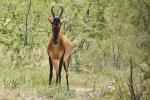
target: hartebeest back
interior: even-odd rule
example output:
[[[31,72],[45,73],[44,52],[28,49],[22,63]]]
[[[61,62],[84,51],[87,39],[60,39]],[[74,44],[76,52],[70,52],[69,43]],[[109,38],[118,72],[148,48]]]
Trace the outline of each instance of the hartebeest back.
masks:
[[[51,8],[51,12],[53,17],[52,19],[50,18],[48,18],[48,21],[51,23],[52,27],[52,33],[50,37],[50,41],[48,45],[47,51],[49,58],[50,71],[49,78],[49,84],[50,86],[53,74],[53,67],[55,68],[56,72],[56,83],[58,83],[58,80],[60,84],[61,82],[61,74],[63,64],[64,66],[64,67],[66,74],[67,87],[69,90],[68,74],[68,69],[71,57],[71,53],[72,53],[73,46],[67,36],[63,35],[60,31],[61,26],[65,19],[61,19],[61,17],[63,13],[63,8],[60,4],[60,12],[59,16],[55,16],[54,12],[53,11],[54,3]]]

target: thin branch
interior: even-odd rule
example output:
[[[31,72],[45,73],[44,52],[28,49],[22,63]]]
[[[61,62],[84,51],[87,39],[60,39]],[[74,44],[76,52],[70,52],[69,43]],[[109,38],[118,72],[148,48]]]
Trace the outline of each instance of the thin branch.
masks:
[[[130,58],[130,75],[129,84],[128,84],[131,95],[131,100],[136,100],[135,91],[133,85],[133,67],[132,58]]]
[[[104,13],[105,8],[106,8],[110,1],[111,0],[107,0],[106,4],[104,5],[101,11],[100,10],[98,14],[97,21],[98,21],[100,16],[103,11]]]
[[[89,16],[90,10],[90,8],[92,4],[92,0],[90,0],[90,2],[87,9],[85,14],[84,17],[84,22],[87,22],[86,18],[90,17]]]
[[[114,42],[112,46],[113,46],[113,53],[114,65],[115,67],[116,63],[115,65],[116,59],[115,49]]]
[[[119,67],[119,63],[122,53],[122,52],[117,45],[118,53],[118,55],[116,61],[116,67]]]
[[[27,38],[28,34],[27,36],[28,30],[28,18],[31,6],[32,0],[30,0],[29,3],[28,10],[26,15],[25,24],[25,34],[26,32],[25,37],[25,44],[23,45],[27,45]]]

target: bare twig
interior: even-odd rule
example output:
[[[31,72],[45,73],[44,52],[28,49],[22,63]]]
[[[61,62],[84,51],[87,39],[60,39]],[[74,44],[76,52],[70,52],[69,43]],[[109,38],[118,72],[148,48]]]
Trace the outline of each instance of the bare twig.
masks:
[[[99,18],[102,12],[104,12],[105,8],[106,8],[110,1],[111,0],[107,0],[106,4],[104,5],[101,11],[99,11],[98,15],[97,20],[99,20]]]
[[[119,68],[119,62],[121,58],[122,52],[120,48],[119,47],[118,45],[117,48],[117,54],[115,51],[115,47],[114,42],[112,46],[114,47],[112,47],[113,51],[113,56],[114,62],[113,63],[116,68]]]
[[[116,67],[119,67],[119,63],[122,53],[122,52],[117,45],[118,53],[118,55],[116,61]]]
[[[25,34],[26,32],[25,37],[25,44],[24,44],[26,47],[27,43],[28,39],[27,41],[28,34],[27,36],[28,30],[28,18],[31,6],[32,0],[30,0],[29,3],[28,10],[26,15],[25,24]]]
[[[131,100],[136,100],[135,92],[133,84],[133,69],[132,58],[130,58],[130,75],[129,84],[128,84],[131,95]]]
[[[104,63],[106,67],[107,65],[107,60],[106,56],[107,54],[105,50],[104,51],[100,45],[100,48],[102,52],[101,53],[104,58]]]
[[[86,18],[90,17],[89,16],[91,4],[92,4],[92,0],[91,0],[89,4],[85,14],[84,17],[84,22],[87,22]]]
[[[113,48],[113,53],[114,65],[115,67],[116,63],[115,65],[116,59],[115,49],[114,42],[112,46],[113,46],[112,50]]]

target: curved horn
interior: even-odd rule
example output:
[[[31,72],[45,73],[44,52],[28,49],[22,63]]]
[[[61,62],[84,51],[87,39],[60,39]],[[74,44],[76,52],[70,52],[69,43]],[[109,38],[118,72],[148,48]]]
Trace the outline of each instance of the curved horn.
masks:
[[[62,15],[64,10],[61,4],[60,6],[60,13],[59,17],[60,19]]]
[[[51,12],[54,19],[55,15],[53,11],[54,3],[53,3],[50,10],[51,10]]]

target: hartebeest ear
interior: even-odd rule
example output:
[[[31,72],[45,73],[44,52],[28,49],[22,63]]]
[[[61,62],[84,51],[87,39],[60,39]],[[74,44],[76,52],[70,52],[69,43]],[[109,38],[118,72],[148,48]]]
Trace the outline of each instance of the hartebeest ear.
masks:
[[[63,17],[60,22],[61,24],[66,21],[66,17]]]
[[[52,24],[53,20],[52,22],[52,17],[51,19],[50,17],[46,19]]]

